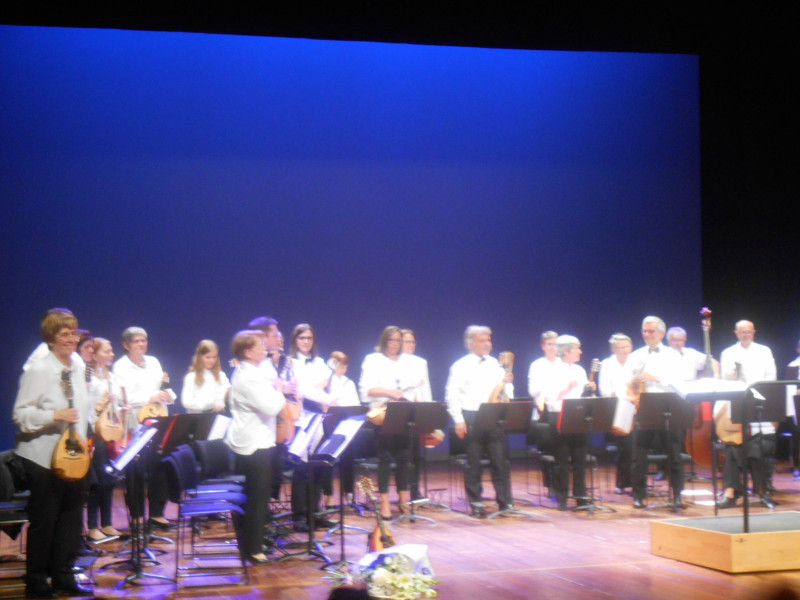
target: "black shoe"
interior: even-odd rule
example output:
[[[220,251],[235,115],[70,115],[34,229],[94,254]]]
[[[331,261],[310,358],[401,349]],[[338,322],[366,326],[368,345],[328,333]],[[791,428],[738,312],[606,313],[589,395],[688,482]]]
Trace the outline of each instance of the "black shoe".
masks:
[[[717,507],[721,509],[734,508],[737,504],[736,498],[724,497],[723,500],[717,502]]]
[[[70,582],[60,583],[54,583],[53,588],[59,596],[80,597],[86,597],[94,595],[93,589],[89,587],[80,584],[74,581]]]
[[[471,516],[478,518],[484,518],[488,515],[485,507],[480,505],[471,505]]]
[[[168,522],[162,522],[152,518],[149,518],[148,524],[151,530],[156,529],[162,531],[169,531],[175,528],[175,524]]]
[[[255,557],[250,555],[245,556],[245,560],[256,566],[268,564],[272,561],[268,557],[260,558]]]
[[[633,503],[633,507],[636,509],[640,509],[645,508],[645,504],[643,500],[639,499],[634,499]]]
[[[590,500],[585,498],[581,498],[577,500],[577,506],[580,507],[588,506],[590,504]]]
[[[557,510],[562,511],[567,511],[568,509],[566,501],[559,501],[557,506]]]
[[[498,506],[498,510],[503,511],[511,511],[515,510],[513,503],[510,503],[506,504],[499,504]]]
[[[770,495],[764,494],[766,495],[759,496],[761,501],[766,507],[771,508],[778,504]]]
[[[51,599],[59,597],[57,593],[52,587],[46,583],[41,583],[37,584],[26,584],[25,593],[26,598],[46,598]]]
[[[330,529],[337,526],[339,523],[321,517],[319,518],[315,518],[314,522],[315,524],[315,529],[320,530]]]

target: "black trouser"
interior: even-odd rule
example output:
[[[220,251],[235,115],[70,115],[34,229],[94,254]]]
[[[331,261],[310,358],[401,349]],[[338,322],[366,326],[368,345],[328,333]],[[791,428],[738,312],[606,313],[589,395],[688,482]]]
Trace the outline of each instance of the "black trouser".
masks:
[[[30,492],[27,508],[29,520],[27,535],[26,568],[25,580],[28,585],[37,586],[46,584],[47,576],[52,577],[54,586],[65,587],[75,582],[71,568],[80,547],[82,528],[82,515],[85,498],[85,479],[69,482],[56,477],[51,470],[22,457]]]
[[[613,435],[613,439],[617,448],[616,465],[617,463],[616,482],[616,487],[620,489],[624,489],[632,487],[632,468],[634,449],[634,440],[635,436],[633,432],[625,436]]]
[[[100,527],[107,527],[112,525],[112,505],[115,479],[104,470],[109,460],[108,442],[103,441],[99,437],[95,437],[92,461],[92,467],[90,471],[92,481],[89,485],[89,494],[87,502],[87,529],[98,529],[98,512]]]
[[[681,454],[683,443],[683,432],[676,430],[635,431],[632,489],[634,499],[644,501],[647,495],[646,477],[648,465],[647,456],[652,448],[663,448],[671,461],[671,470],[669,474],[671,490],[673,490],[675,499],[679,499],[683,486],[684,481]]]
[[[410,482],[411,452],[409,436],[404,434],[383,434],[379,432],[377,438],[378,462],[378,487],[381,494],[388,493],[391,470],[391,463],[395,462],[395,480],[397,491],[408,491]]]
[[[509,464],[506,454],[506,439],[504,433],[498,429],[494,429],[477,432],[473,428],[478,411],[462,411],[467,427],[467,434],[464,441],[466,447],[467,463],[464,474],[465,488],[468,500],[472,504],[482,502],[482,470],[481,461],[485,453],[489,460],[492,482],[495,489],[497,503],[502,507],[510,505],[512,501]]]
[[[311,469],[307,463],[298,461],[294,466],[291,483],[291,504],[294,521],[307,520],[310,509],[316,512],[324,484],[325,472],[331,473],[331,468],[323,465],[314,466],[314,480],[312,484],[309,477]],[[309,500],[309,493],[312,498]]]
[[[585,470],[587,449],[586,435],[573,433],[567,434],[558,433],[557,424],[560,415],[556,413],[550,413],[548,418],[554,447],[553,454],[555,461],[553,488],[559,504],[565,504],[568,496],[570,470],[572,471],[573,491],[573,496],[577,498],[586,498]]]
[[[723,472],[723,483],[726,488],[733,488],[738,496],[744,495],[743,476],[743,470],[746,462],[748,470],[752,474],[753,491],[760,496],[766,494],[766,486],[770,472],[769,457],[775,449],[774,435],[769,434],[765,435],[758,434],[741,446],[726,446],[724,451],[725,461]]]
[[[245,490],[247,497],[244,515],[240,518],[237,530],[240,552],[246,555],[256,555],[263,551],[264,530],[269,514],[269,505],[273,481],[272,474],[273,461],[276,451],[274,447],[267,449],[259,449],[249,455],[236,455],[236,466],[238,472],[245,475]]]

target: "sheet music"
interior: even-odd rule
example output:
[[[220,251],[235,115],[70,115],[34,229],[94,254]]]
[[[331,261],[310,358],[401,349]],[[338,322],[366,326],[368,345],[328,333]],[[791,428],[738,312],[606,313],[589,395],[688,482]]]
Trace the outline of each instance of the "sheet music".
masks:
[[[739,392],[743,391],[747,388],[747,384],[743,382],[735,380],[728,380],[709,378],[693,380],[680,382],[673,384],[674,389],[685,399],[687,395],[692,394],[722,393],[729,392]]]
[[[207,438],[208,440],[223,439],[226,434],[229,427],[232,422],[232,418],[226,416],[219,413],[215,418]]]

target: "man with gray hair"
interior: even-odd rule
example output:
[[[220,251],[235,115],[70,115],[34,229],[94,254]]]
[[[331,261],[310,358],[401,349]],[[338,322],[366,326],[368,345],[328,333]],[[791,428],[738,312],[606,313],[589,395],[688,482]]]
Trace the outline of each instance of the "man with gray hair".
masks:
[[[513,375],[503,369],[495,358],[490,355],[492,348],[492,333],[489,327],[472,325],[465,330],[464,340],[469,353],[451,365],[446,386],[446,401],[449,413],[455,424],[455,433],[466,444],[467,462],[464,476],[466,493],[473,516],[480,518],[487,516],[486,507],[482,501],[481,462],[484,452],[488,455],[492,479],[499,511],[513,508],[511,490],[509,465],[506,456],[506,444],[504,434],[496,429],[478,432],[473,429],[480,405],[488,401],[496,385],[503,383],[508,397],[513,397]]]
[[[698,378],[698,374],[704,371],[705,367],[706,355],[693,348],[686,347],[687,337],[687,332],[682,327],[674,326],[667,329],[666,338],[670,347],[678,352],[681,357],[682,371],[679,377],[685,381],[694,380]],[[712,376],[710,373],[705,376]]]
[[[638,389],[648,392],[674,392],[673,384],[680,381],[681,367],[680,355],[674,349],[664,346],[662,342],[666,332],[666,326],[663,320],[655,316],[647,316],[642,321],[642,335],[645,345],[631,353],[626,362],[627,380]],[[670,484],[677,502],[683,487],[683,476],[681,458],[683,431],[672,429],[668,432],[663,430],[637,431],[636,435],[632,475],[633,503],[634,508],[644,508],[647,494],[646,482],[647,460],[648,449],[662,446],[671,457]]]

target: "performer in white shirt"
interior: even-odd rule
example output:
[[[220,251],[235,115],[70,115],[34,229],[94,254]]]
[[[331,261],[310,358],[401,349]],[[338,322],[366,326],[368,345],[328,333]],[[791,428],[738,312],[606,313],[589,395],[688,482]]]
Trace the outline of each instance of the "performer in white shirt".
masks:
[[[492,332],[488,326],[471,325],[465,330],[464,341],[469,353],[455,362],[450,369],[445,394],[449,412],[455,424],[455,434],[465,442],[467,453],[467,464],[464,475],[466,492],[473,516],[480,518],[488,514],[482,500],[481,463],[484,452],[488,455],[493,484],[499,511],[513,507],[511,492],[509,464],[506,457],[506,443],[504,434],[496,429],[480,432],[472,431],[480,405],[488,401],[493,390],[498,384],[505,383],[507,397],[513,397],[513,374],[504,370],[490,354],[492,349]]]
[[[202,340],[198,345],[189,372],[184,376],[181,398],[181,402],[188,413],[205,413],[210,412],[219,413],[225,410],[227,398],[230,390],[230,383],[226,374],[222,371],[217,344],[211,340]]]
[[[26,555],[26,598],[53,598],[58,594],[72,596],[92,596],[92,590],[76,582],[71,568],[80,548],[86,477],[71,482],[58,477],[52,469],[54,453],[65,430],[73,425],[76,439],[80,440],[86,453],[85,438],[90,401],[85,378],[85,366],[82,360],[74,360],[78,339],[78,321],[70,311],[48,311],[41,324],[42,335],[49,348],[49,353],[31,361],[22,375],[13,409],[13,420],[18,429],[16,452],[24,467],[30,492],[27,508],[29,521]]]
[[[557,332],[547,330],[540,335],[540,346],[544,355],[531,363],[528,372],[528,392],[534,403],[534,409],[527,435],[527,443],[536,445],[539,450],[546,453],[552,453],[554,449],[554,441],[546,414],[544,390],[552,386],[552,382],[559,372],[561,365],[561,360],[558,356],[556,340],[558,336]],[[549,472],[545,470],[545,486],[550,487]]]
[[[133,326],[126,329],[122,335],[122,342],[127,354],[115,362],[113,368],[114,377],[122,392],[124,401],[130,409],[126,423],[128,431],[133,432],[138,426],[137,414],[142,407],[149,403],[155,403],[165,405],[173,401],[171,390],[161,389],[165,374],[158,359],[147,354],[149,343],[147,332],[143,328]],[[168,492],[159,457],[153,452],[147,464],[148,488],[149,526],[156,529],[168,530],[173,526],[164,516],[164,510],[168,497]]]
[[[631,338],[623,333],[616,333],[610,337],[609,342],[612,355],[602,361],[599,376],[599,386],[601,397],[615,397],[624,401],[630,401],[627,394],[628,376],[625,366],[628,358],[633,349]],[[633,435],[613,435],[617,450],[616,494],[623,494],[625,490],[632,487]]]
[[[736,323],[734,332],[739,342],[721,352],[721,369],[725,379],[738,379],[747,384],[777,379],[776,363],[769,347],[754,342],[756,330],[752,322],[745,320]],[[772,506],[774,502],[769,493],[771,478],[771,466],[769,459],[775,448],[775,426],[769,422],[750,424],[751,437],[745,445],[746,461],[753,478],[753,489],[765,504]],[[741,454],[741,447],[728,445],[725,449],[725,463],[723,478],[725,488],[722,501],[717,504],[721,509],[735,506],[738,498],[744,495],[742,477],[744,466]],[[727,411],[730,417],[730,401],[720,401],[715,404],[714,410],[715,418],[719,418],[721,411]]]
[[[694,380],[698,378],[705,368],[705,353],[700,352],[693,348],[686,347],[687,337],[686,330],[678,326],[674,326],[667,329],[666,337],[669,347],[678,352],[681,357],[682,371],[679,378],[684,381]]]
[[[284,396],[258,366],[267,358],[266,349],[258,333],[253,330],[245,330],[237,333],[232,340],[231,351],[239,363],[231,378],[230,410],[233,420],[226,437],[226,442],[236,455],[237,471],[244,473],[247,498],[245,512],[237,528],[240,552],[254,564],[264,564],[269,561],[262,549],[264,541],[264,527],[267,521],[273,478],[272,472],[276,442],[276,418],[285,404]]]
[[[91,542],[102,542],[112,536],[118,536],[122,533],[112,526],[112,508],[113,496],[116,480],[104,470],[110,458],[111,442],[104,441],[99,433],[94,430],[94,437],[91,473],[94,479],[90,484],[89,495],[87,503],[87,536]],[[117,423],[124,427],[125,416],[119,406],[120,391],[111,369],[115,355],[110,341],[100,337],[92,339],[92,373],[89,385],[89,391],[92,408],[89,412],[89,420],[92,426],[96,428],[98,418],[111,402],[115,402]]]
[[[315,412],[326,411],[330,400],[326,390],[332,374],[331,370],[318,354],[314,329],[310,324],[302,323],[295,326],[292,332],[289,353],[293,374],[297,384],[298,393],[303,399],[304,417],[312,418],[310,407],[314,406]],[[320,500],[320,493],[325,494],[325,507],[333,506],[333,469],[329,467],[315,468],[313,488],[309,490],[309,479],[308,454],[314,451],[322,439],[323,433],[322,424],[320,420],[306,454],[295,458],[291,484],[291,503],[295,528],[303,531],[309,524],[309,492],[313,502],[311,508],[316,510]],[[316,528],[328,529],[336,524],[323,516],[317,516],[314,520]],[[305,401],[312,400],[315,404]]]
[[[375,352],[368,355],[363,360],[359,385],[363,403],[377,408],[391,401],[411,401],[415,399],[416,382],[411,379],[411,364],[406,356],[402,354],[402,336],[400,328],[395,326],[388,326],[382,332]],[[378,430],[376,442],[379,460],[378,471],[378,486],[380,494],[380,510],[384,518],[391,518],[388,490],[391,471],[391,463],[395,462],[395,481],[398,492],[400,512],[405,512],[410,498],[411,452],[408,435],[404,434],[383,434]]]
[[[587,504],[585,477],[585,466],[587,450],[586,435],[579,433],[560,433],[557,428],[564,400],[568,398],[580,398],[588,386],[592,390],[596,389],[596,384],[589,382],[585,371],[578,363],[582,354],[581,343],[577,337],[570,335],[561,335],[556,340],[557,352],[561,362],[549,385],[543,392],[547,405],[548,420],[555,446],[554,451],[555,464],[553,488],[557,498],[559,510],[567,510],[570,470],[572,471],[573,487],[573,496],[577,501],[578,507]]]
[[[410,379],[414,388],[414,399],[418,402],[429,402],[433,401],[429,377],[427,360],[415,354],[417,345],[416,336],[412,329],[402,329],[402,352],[409,364]],[[422,461],[421,443],[417,443],[412,446],[412,471],[410,477],[410,496],[413,501],[424,497],[419,488],[419,479],[423,468]]]
[[[665,321],[655,316],[647,316],[642,323],[642,335],[645,345],[631,353],[626,362],[627,379],[631,384],[635,383],[647,392],[674,392],[673,384],[680,381],[682,370],[680,355],[673,349],[663,345],[666,329]],[[683,473],[681,459],[683,432],[672,428],[667,436],[665,430],[643,431],[636,432],[633,468],[633,488],[634,508],[644,508],[646,501],[646,478],[648,450],[655,445],[665,448],[666,452],[671,454],[671,461],[670,485],[674,493],[674,498],[679,499],[683,486]],[[633,397],[629,392],[628,397]]]

